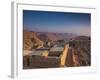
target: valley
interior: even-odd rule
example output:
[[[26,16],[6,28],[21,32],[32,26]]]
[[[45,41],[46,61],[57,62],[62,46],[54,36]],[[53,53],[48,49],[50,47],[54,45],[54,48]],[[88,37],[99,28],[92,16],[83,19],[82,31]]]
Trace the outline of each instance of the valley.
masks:
[[[90,66],[91,64],[91,53],[90,55],[91,51],[90,52],[91,48],[90,42],[91,43],[90,37],[86,36],[79,36],[75,34],[69,33],[61,33],[45,32],[40,32],[30,31],[24,30],[23,39],[23,51],[24,51],[23,55],[24,59],[23,57],[23,62],[24,66],[23,67],[24,69],[37,68],[48,68],[65,67],[75,67],[86,66]]]

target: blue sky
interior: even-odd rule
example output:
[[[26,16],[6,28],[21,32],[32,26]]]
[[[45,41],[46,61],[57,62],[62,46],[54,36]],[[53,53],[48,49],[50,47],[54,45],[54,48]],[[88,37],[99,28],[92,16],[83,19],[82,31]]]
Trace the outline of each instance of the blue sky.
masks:
[[[67,33],[72,33],[80,35],[85,35],[89,36],[90,34],[91,19],[91,15],[88,13],[76,13],[62,12],[58,12],[42,11],[35,11],[27,10],[23,10],[23,23],[24,29],[31,30],[31,31],[46,32],[52,32]]]

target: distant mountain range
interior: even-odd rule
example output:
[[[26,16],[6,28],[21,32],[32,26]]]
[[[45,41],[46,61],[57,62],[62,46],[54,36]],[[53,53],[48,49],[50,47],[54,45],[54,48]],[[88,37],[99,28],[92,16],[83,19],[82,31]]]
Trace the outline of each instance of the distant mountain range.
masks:
[[[75,38],[77,36],[75,34],[69,33],[58,33],[46,32],[37,32],[37,36],[40,40],[44,41],[48,40],[51,41],[64,40],[68,40],[72,38]]]
[[[31,49],[32,47],[32,45],[38,45],[36,46],[40,45],[38,46],[42,45],[45,41],[51,41],[64,40],[68,40],[76,38],[77,40],[77,36],[78,38],[83,38],[84,37],[79,37],[76,35],[77,34],[67,33],[61,33],[47,32],[38,32],[25,30],[23,32],[23,40],[24,44],[23,42],[24,46],[24,49],[27,50]]]
[[[92,38],[89,36],[79,36],[73,39],[76,40],[86,40],[84,41],[89,40]]]

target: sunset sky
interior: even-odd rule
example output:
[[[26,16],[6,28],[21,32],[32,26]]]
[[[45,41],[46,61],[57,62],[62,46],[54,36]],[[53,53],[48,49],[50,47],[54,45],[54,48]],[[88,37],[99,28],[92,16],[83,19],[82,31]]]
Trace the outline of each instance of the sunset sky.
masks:
[[[81,35],[90,36],[91,20],[91,14],[87,13],[76,13],[62,12],[58,12],[42,11],[35,11],[27,10],[23,10],[23,23],[24,29],[30,30],[41,32],[52,32],[67,33],[73,33],[79,35]]]

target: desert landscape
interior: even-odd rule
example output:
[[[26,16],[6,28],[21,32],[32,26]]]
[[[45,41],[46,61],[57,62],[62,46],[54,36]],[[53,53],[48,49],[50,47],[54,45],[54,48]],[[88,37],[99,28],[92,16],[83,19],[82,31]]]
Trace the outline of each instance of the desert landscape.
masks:
[[[38,32],[26,31],[25,29],[24,34],[24,46],[23,44],[24,48],[24,64],[26,67],[26,69],[28,65],[33,68],[33,67],[35,68],[48,67],[46,68],[53,67],[67,67],[84,66],[90,66],[91,63],[90,58],[91,60],[90,53],[90,37],[86,36],[78,36],[73,34],[65,33],[67,34],[55,33],[46,33]],[[35,62],[31,64],[30,61],[32,60],[28,59],[30,56],[33,57],[33,60],[31,61]],[[43,64],[42,63],[42,58],[47,60],[48,61],[46,65],[46,61],[45,60]],[[50,62],[51,64],[53,66],[50,66]],[[65,48],[66,50],[66,51],[64,50]],[[27,61],[26,59],[27,56]],[[51,61],[50,59],[51,57]],[[42,66],[43,65],[45,66]]]
[[[78,67],[87,66],[91,66],[91,43],[90,28],[90,24],[89,20],[90,18],[89,16],[91,15],[83,14],[65,13],[44,12],[32,11],[24,11],[24,14],[22,15],[26,16],[23,18],[24,22],[23,36],[23,69],[28,69],[45,68],[49,68],[72,67]],[[28,27],[31,23],[31,25],[36,24],[34,23],[41,24],[38,28],[33,26],[29,27]],[[62,24],[65,20],[65,22],[63,26],[65,26],[59,29],[59,24],[60,26],[61,22],[62,21]],[[62,20],[61,20],[58,20],[56,16],[55,18],[55,14],[58,15],[59,18],[62,18]],[[89,26],[84,28],[83,25],[83,24],[87,25],[85,24],[89,25]],[[70,25],[68,24],[74,25],[74,27],[70,27]],[[79,24],[79,25],[75,26],[75,24]],[[66,17],[68,17],[68,21],[66,18]],[[80,24],[81,22],[82,26],[80,26]],[[54,28],[53,25],[56,25]],[[69,25],[69,26],[66,27],[66,25]],[[74,19],[76,16],[76,20]],[[44,22],[47,24],[43,24]],[[83,18],[86,17],[87,19]],[[47,27],[49,25],[51,26]],[[75,21],[77,22],[72,22]],[[50,19],[50,23],[49,21]],[[68,23],[66,23],[67,21]],[[65,17],[64,16],[65,14]],[[72,16],[74,17],[71,17]],[[52,21],[53,20],[55,21]],[[80,21],[81,20],[83,21]],[[72,23],[74,24],[71,24]],[[52,27],[51,25],[52,24]],[[42,28],[41,26],[42,25]],[[65,29],[62,29],[63,28]]]

